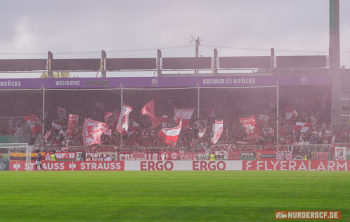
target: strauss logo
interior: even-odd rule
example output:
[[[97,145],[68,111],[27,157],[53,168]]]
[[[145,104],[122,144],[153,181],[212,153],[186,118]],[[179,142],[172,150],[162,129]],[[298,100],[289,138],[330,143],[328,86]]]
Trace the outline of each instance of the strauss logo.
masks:
[[[69,168],[73,169],[72,170],[72,171],[76,168],[76,164],[75,163],[71,163],[70,165],[69,163]]]
[[[20,164],[17,162],[13,165],[14,169],[16,169],[17,172],[20,167]]]

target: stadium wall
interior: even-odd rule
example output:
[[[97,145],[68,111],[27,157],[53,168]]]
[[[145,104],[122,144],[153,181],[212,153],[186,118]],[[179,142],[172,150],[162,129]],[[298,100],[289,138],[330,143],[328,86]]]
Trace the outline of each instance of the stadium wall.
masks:
[[[117,88],[122,84],[124,88],[161,88],[184,87],[198,87],[198,83],[200,87],[239,87],[274,86],[278,83],[280,86],[321,85],[330,85],[330,77],[327,75],[290,75],[286,76],[226,76],[206,77],[202,76],[194,77],[132,77],[110,78],[99,78],[98,80],[95,78],[71,78],[53,79],[49,78],[29,79],[0,79],[0,89],[40,89],[43,87],[46,89],[74,89]]]
[[[350,171],[350,161],[332,161],[322,160],[304,161],[300,160],[282,161],[244,161],[238,160],[236,161],[54,161],[56,162],[48,161],[42,161],[42,163],[44,170],[55,171],[175,171],[179,170],[194,171],[238,170],[279,170],[302,171]],[[9,161],[9,171],[26,171],[26,161]],[[30,167],[31,172],[35,167],[35,161],[32,161]]]

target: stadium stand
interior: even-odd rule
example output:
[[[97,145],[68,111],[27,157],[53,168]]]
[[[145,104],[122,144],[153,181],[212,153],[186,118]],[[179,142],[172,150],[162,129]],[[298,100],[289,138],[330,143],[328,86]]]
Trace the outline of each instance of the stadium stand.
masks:
[[[189,147],[199,150],[211,145],[212,127],[215,119],[224,119],[224,130],[218,144],[227,144],[236,145],[238,150],[240,144],[251,145],[252,149],[274,150],[277,138],[277,119],[276,106],[272,103],[276,101],[276,88],[224,89],[201,89],[199,117],[197,119],[197,91],[192,89],[176,90],[157,90],[151,91],[141,90],[125,91],[124,102],[134,109],[130,114],[130,123],[136,122],[138,127],[134,134],[123,136],[123,151],[129,151],[160,150],[164,149],[171,150],[185,150]],[[279,145],[348,143],[349,141],[349,130],[331,132],[331,90],[329,86],[286,86],[280,88],[280,102]],[[117,91],[48,91],[45,98],[45,130],[50,129],[52,133],[45,145],[49,147],[54,147],[58,150],[68,146],[75,151],[82,151],[83,142],[82,133],[82,127],[85,118],[90,118],[104,123],[104,112],[111,112],[120,110],[120,96]],[[42,119],[42,95],[40,91],[13,91],[0,94],[1,107],[0,112],[0,135],[7,135],[14,134],[24,122],[24,116],[35,115]],[[169,115],[169,120],[165,127],[173,127],[177,124],[173,120],[175,104],[177,108],[195,108],[188,128],[181,131],[176,147],[168,147],[163,143],[158,134],[163,125],[154,130],[149,117],[140,113],[143,106],[154,98],[156,116]],[[239,119],[253,115],[257,118],[261,115],[271,116],[265,126],[260,127],[261,138],[252,142],[248,140]],[[95,146],[88,151],[116,151],[120,143],[120,134],[113,131],[112,136],[102,135],[102,146]],[[57,113],[57,106],[67,109],[67,115],[72,114],[79,115],[79,121],[72,137],[67,137],[67,119],[60,117]],[[305,133],[296,132],[292,128],[296,122],[312,122],[310,129]],[[198,143],[193,132],[196,127],[202,128],[206,127],[206,133]],[[294,107],[298,114],[297,118],[286,119],[286,106]],[[206,108],[214,104],[215,117],[209,117]],[[53,120],[57,124],[62,124],[63,130],[57,130],[52,124]],[[103,101],[105,105],[104,108],[96,107],[95,103]],[[11,122],[9,117],[18,117],[23,116]],[[245,146],[243,150],[250,149]],[[169,97],[173,103],[169,103]]]

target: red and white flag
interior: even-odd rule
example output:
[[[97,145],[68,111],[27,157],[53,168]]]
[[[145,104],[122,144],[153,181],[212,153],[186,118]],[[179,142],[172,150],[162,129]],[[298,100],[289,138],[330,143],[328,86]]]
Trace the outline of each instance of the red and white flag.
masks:
[[[169,119],[169,117],[165,115],[161,116],[163,117],[155,117],[162,123],[162,127],[163,129],[166,125]]]
[[[199,139],[200,141],[202,137],[203,137],[206,132],[206,128],[202,128],[204,129],[199,129]]]
[[[59,123],[54,120],[52,122],[52,126],[56,128],[58,130],[62,130],[63,129],[62,125],[63,127],[63,123]]]
[[[181,130],[182,124],[182,122],[181,119],[179,125],[173,128],[166,128],[159,131],[159,135],[164,143],[165,143],[172,146],[176,146],[177,141],[179,134]]]
[[[105,102],[96,102],[95,104],[96,108],[98,108],[100,110],[104,110],[104,106],[105,107],[107,103]]]
[[[30,115],[32,116],[26,116],[25,119],[31,128],[31,130],[33,134],[34,138],[36,136],[36,134],[41,133],[42,133],[42,125],[40,124],[40,120],[34,115]]]
[[[47,130],[47,134],[46,132],[44,139],[45,137],[45,142],[46,144],[48,139],[52,134],[53,133],[49,130]]]
[[[157,128],[161,123],[155,116],[154,99],[152,100],[145,105],[141,111],[141,114],[144,115],[148,115],[150,118],[152,122],[153,129]]]
[[[174,109],[175,116],[174,117],[175,122],[178,124],[180,123],[180,120],[182,120],[182,127],[187,127],[189,124],[191,117],[193,113],[194,109]]]
[[[248,140],[255,140],[259,138],[260,138],[260,132],[257,126],[256,121],[254,116],[252,116],[248,118],[241,118],[239,119],[246,133]]]
[[[67,133],[67,137],[73,136],[73,133],[76,126],[78,122],[79,116],[80,115],[77,115],[69,114],[68,124]]]
[[[134,121],[133,120],[132,126],[129,127],[128,137],[134,133],[138,128],[139,124]]]
[[[66,118],[67,117],[66,113],[66,109],[58,107],[57,106],[57,110],[58,116],[62,118]]]
[[[100,138],[101,140],[101,136],[108,128],[106,124],[101,122],[96,121],[89,119],[86,118],[84,122],[83,129],[83,140],[84,146],[88,146],[101,143]]]
[[[111,136],[112,134],[112,133],[111,129],[107,129],[104,133],[106,135]]]
[[[205,111],[208,117],[213,117],[217,116],[215,114],[215,104],[208,104],[207,109],[206,107]]]
[[[217,121],[216,119],[215,122],[213,129],[214,130],[213,132],[214,134],[212,139],[211,140],[212,144],[216,144],[217,142],[220,138],[222,134],[223,130],[223,120]]]
[[[267,115],[260,115],[258,121],[257,125],[261,127],[265,127],[269,118],[271,118]]]
[[[296,125],[292,127],[293,130],[301,132],[307,132],[310,127],[312,124],[313,123],[308,123],[296,122]]]
[[[132,110],[132,107],[128,106],[124,104],[122,108],[122,110],[119,116],[119,117],[116,130],[119,132],[121,132],[123,130],[128,131],[129,121],[129,114]]]
[[[286,118],[287,120],[291,119],[291,118],[293,115],[296,120],[298,115],[298,114],[295,109],[291,108],[293,107],[286,106]]]
[[[276,154],[276,160],[292,160],[292,151],[277,151]]]

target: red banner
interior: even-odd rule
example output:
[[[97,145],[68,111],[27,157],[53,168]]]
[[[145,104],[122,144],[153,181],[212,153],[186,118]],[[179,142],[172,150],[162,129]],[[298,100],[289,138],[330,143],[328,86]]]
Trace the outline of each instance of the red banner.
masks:
[[[42,165],[44,169],[44,170],[53,171],[82,171],[87,170],[85,171],[98,170],[114,170],[123,171],[124,169],[124,162],[122,161],[42,161]],[[10,171],[26,171],[26,167],[27,167],[26,161],[10,161]],[[29,170],[31,170],[31,171],[35,170],[35,161],[30,162]]]
[[[91,160],[94,161],[108,161],[107,157],[108,159],[109,157],[112,158],[112,156],[116,155],[113,153],[107,152],[109,153],[87,153],[85,154],[87,158],[90,157],[91,157]]]
[[[118,152],[118,160],[122,161],[133,160],[159,160],[159,153],[157,152],[139,152],[135,153],[131,152]]]
[[[78,122],[79,116],[80,115],[75,115],[71,114],[69,115],[68,124],[67,133],[67,137],[73,136],[73,132]]]
[[[179,154],[180,160],[196,160],[197,158],[197,153],[195,152],[190,152],[186,153],[180,152]]]
[[[276,151],[255,151],[256,160],[276,160]]]
[[[164,152],[160,152],[160,156],[161,160],[178,160],[179,158],[179,152],[173,151],[175,152],[166,151]]]
[[[317,159],[320,160],[329,160],[329,153],[319,152],[317,152]]]
[[[76,153],[74,152],[57,152],[55,153],[57,160],[75,160],[76,158]],[[51,152],[47,152],[46,154],[45,152],[45,160],[51,160],[50,155],[52,154]]]
[[[227,151],[228,153],[228,159],[231,160],[239,160],[240,152],[238,151]]]
[[[242,161],[242,170],[298,170],[319,171],[348,171],[348,165],[350,161],[326,161],[314,160],[312,161]]]
[[[257,126],[256,121],[254,116],[252,116],[248,118],[241,118],[239,119],[246,133],[247,137],[250,141],[255,140],[260,138],[260,132]]]

